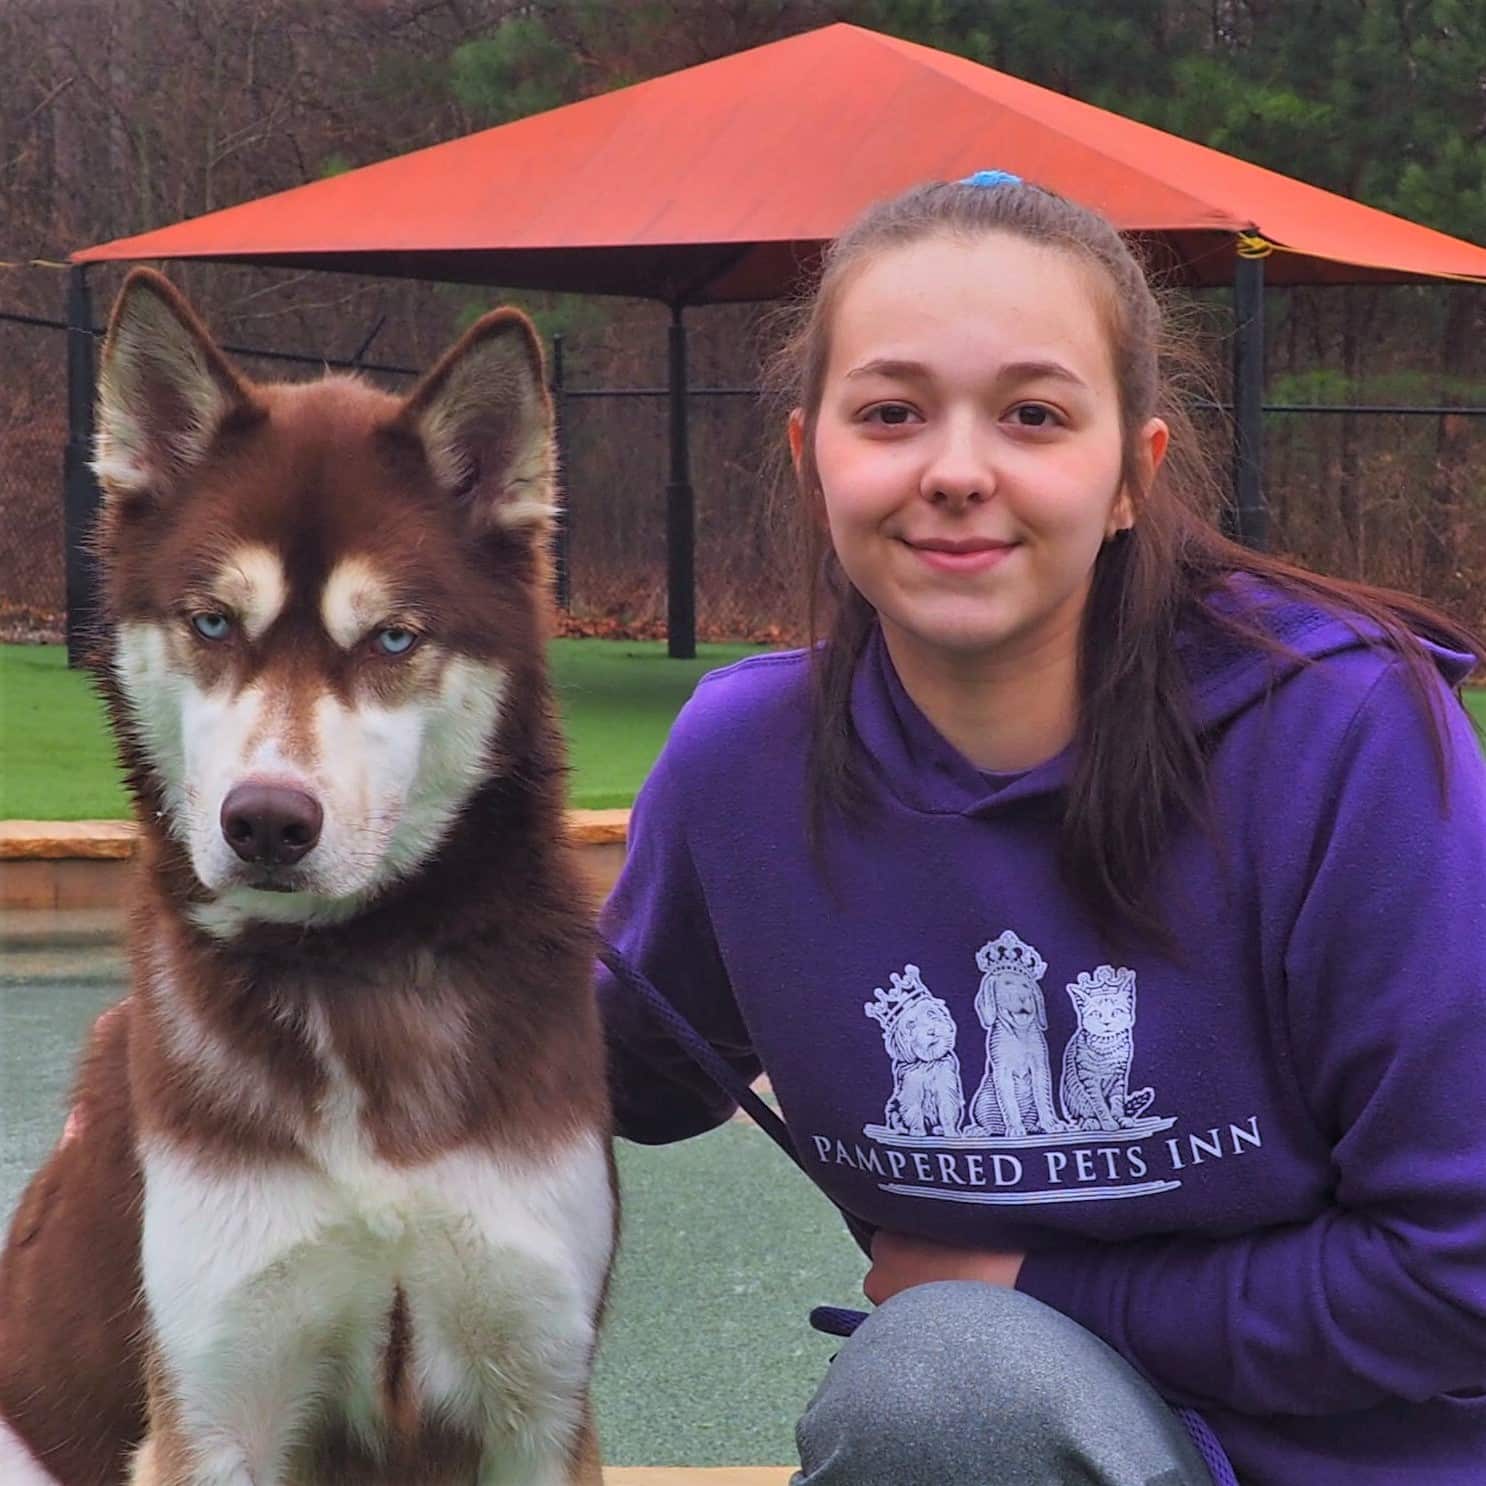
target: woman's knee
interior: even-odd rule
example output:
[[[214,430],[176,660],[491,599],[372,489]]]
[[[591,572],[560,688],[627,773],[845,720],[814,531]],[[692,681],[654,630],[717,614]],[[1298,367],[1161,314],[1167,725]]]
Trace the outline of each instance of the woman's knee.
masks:
[[[1004,1410],[1021,1417],[1061,1404],[1056,1380],[1042,1362],[1056,1353],[1059,1343],[1081,1347],[1083,1339],[1100,1344],[1070,1321],[1018,1292],[974,1282],[946,1281],[911,1287],[870,1313],[834,1360],[811,1409],[854,1416],[859,1428],[878,1422],[921,1439],[966,1411],[983,1421]],[[1063,1323],[1074,1335],[1060,1336]]]
[[[1187,1446],[1181,1426],[1143,1381],[1106,1345],[1063,1315],[1019,1292],[974,1282],[952,1281],[913,1287],[871,1313],[837,1355],[797,1430],[805,1483],[942,1481],[962,1479],[1041,1479],[1017,1474],[1043,1458],[1094,1455],[1130,1459],[1132,1481],[1159,1475],[1163,1459],[1181,1464]],[[1082,1479],[1121,1479],[1115,1472]]]

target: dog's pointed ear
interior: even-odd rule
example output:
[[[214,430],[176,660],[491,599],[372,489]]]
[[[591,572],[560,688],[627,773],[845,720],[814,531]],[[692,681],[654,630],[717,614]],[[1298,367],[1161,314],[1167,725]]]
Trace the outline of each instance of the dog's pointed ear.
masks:
[[[101,357],[96,424],[94,470],[107,493],[122,496],[166,492],[201,461],[227,422],[262,416],[249,387],[224,357],[182,295],[161,274],[142,268],[130,272],[115,303]]]
[[[485,315],[447,352],[414,389],[394,424],[419,439],[436,482],[467,511],[478,530],[506,529],[545,532],[558,514],[553,416],[545,379],[541,344],[531,323],[518,309],[502,308]]]

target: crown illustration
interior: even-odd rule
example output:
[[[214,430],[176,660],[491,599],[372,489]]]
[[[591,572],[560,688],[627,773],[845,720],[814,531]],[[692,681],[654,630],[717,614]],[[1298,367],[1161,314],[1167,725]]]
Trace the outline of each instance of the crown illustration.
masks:
[[[874,1002],[864,1003],[865,1015],[879,1022],[885,1037],[890,1033],[898,1020],[909,1007],[925,1000],[937,1000],[921,980],[919,966],[908,964],[901,975],[895,972],[890,975],[891,991],[884,991],[880,986],[874,989]]]
[[[1048,966],[1037,950],[1020,939],[1013,931],[1008,929],[995,940],[983,945],[976,955],[976,961],[981,970],[988,974],[1000,971],[1018,974],[1039,983]]]
[[[1074,983],[1068,985],[1067,990],[1077,998],[1124,992],[1134,985],[1137,972],[1123,967],[1117,970],[1111,965],[1101,965],[1092,974],[1081,972]]]

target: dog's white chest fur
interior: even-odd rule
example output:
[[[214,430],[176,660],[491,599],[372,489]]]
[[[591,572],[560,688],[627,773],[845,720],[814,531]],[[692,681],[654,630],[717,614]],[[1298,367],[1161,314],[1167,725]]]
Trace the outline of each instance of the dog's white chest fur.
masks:
[[[561,1461],[574,1437],[612,1239],[612,1203],[604,1145],[593,1135],[537,1160],[464,1150],[414,1168],[395,1168],[372,1155],[358,1136],[353,1112],[325,1121],[314,1165],[225,1168],[161,1144],[145,1145],[144,1280],[160,1355],[175,1381],[192,1436],[221,1440],[221,1470],[209,1480],[271,1480],[320,1419],[338,1417],[372,1449],[386,1426],[388,1352],[397,1291],[402,1293],[406,1336],[400,1386],[420,1418],[434,1415],[485,1442],[488,1482],[560,1480]]]

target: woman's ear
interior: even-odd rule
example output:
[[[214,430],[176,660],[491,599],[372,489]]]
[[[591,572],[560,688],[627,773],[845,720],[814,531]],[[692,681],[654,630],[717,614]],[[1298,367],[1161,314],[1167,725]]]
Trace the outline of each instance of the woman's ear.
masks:
[[[803,409],[796,408],[788,415],[788,437],[792,460],[797,477],[800,476],[805,434],[805,417]]]
[[[1139,459],[1143,467],[1143,482],[1146,489],[1150,488],[1164,459],[1169,441],[1169,426],[1160,417],[1153,417],[1146,422],[1137,437]],[[1134,526],[1136,517],[1135,508],[1128,485],[1122,487],[1112,507],[1105,535],[1107,540]]]
[[[1164,459],[1169,442],[1170,432],[1169,427],[1164,420],[1158,417],[1153,417],[1146,423],[1141,432],[1141,438],[1147,463],[1147,483],[1153,482]]]

